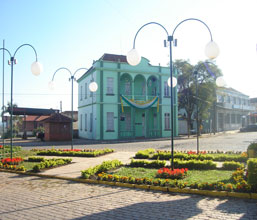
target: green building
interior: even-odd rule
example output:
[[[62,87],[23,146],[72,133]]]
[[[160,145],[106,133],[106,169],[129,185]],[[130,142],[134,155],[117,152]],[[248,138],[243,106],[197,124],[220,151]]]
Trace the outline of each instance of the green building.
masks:
[[[126,60],[126,56],[109,54],[104,54],[100,59],[94,62],[92,66],[78,81],[79,96],[78,99],[78,121],[79,137],[83,138],[100,140],[121,139],[171,137],[171,107],[170,88],[167,83],[170,73],[169,67],[155,66],[151,65],[146,58],[142,58],[141,63],[136,66],[130,66]],[[173,89],[174,99],[174,136],[178,136],[178,119],[177,92],[176,87]],[[92,82],[97,82],[98,88],[96,92],[90,92],[89,85]]]

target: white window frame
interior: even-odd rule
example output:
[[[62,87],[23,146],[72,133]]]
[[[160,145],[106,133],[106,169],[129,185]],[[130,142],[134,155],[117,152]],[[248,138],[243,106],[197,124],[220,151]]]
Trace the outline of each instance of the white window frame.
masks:
[[[165,124],[164,122],[165,126],[165,130],[170,130],[170,113],[165,113],[164,116]]]
[[[83,91],[82,93],[83,89],[83,86],[81,84],[81,86],[80,93],[81,91],[80,98],[81,102],[83,98]]]
[[[83,124],[83,120],[82,122],[83,118],[83,115],[81,113],[80,118],[80,129],[82,132]]]
[[[85,131],[87,131],[87,112],[85,115]]]
[[[114,78],[112,77],[107,77],[107,94],[114,94],[113,90],[114,82]]]
[[[168,83],[166,80],[164,83],[164,97],[169,97],[170,95],[170,89],[168,85]]]
[[[114,112],[107,112],[106,116],[107,114],[107,119],[106,123],[108,123],[106,125],[107,131],[114,131]]]
[[[85,83],[85,99],[87,99],[87,83]]]

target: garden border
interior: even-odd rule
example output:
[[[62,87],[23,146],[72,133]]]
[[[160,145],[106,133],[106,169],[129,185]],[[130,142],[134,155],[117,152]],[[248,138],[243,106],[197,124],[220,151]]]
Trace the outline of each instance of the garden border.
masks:
[[[231,197],[245,199],[256,199],[257,201],[257,193],[241,193],[237,192],[217,191],[206,190],[190,189],[182,189],[178,188],[166,187],[150,185],[142,185],[126,183],[117,182],[113,182],[89,179],[75,178],[58,176],[27,172],[17,171],[12,170],[0,169],[0,172],[6,172],[19,174],[31,176],[36,176],[45,178],[49,178],[67,180],[84,183],[93,184],[100,184],[105,185],[122,187],[140,189],[146,190],[150,190],[175,193],[196,194],[214,197]]]

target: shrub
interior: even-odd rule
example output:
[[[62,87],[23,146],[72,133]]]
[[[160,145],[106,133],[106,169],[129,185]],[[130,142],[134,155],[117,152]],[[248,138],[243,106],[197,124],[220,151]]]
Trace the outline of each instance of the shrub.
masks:
[[[254,157],[256,157],[257,155],[257,143],[251,143],[248,147],[247,151],[249,156],[249,150],[253,150],[254,152],[253,158]]]
[[[227,161],[229,162],[224,162],[222,166],[222,169],[227,170],[235,170],[239,168],[243,168],[245,166],[239,162],[231,161]]]
[[[87,179],[91,176],[99,173],[109,171],[107,170],[113,169],[122,165],[122,162],[118,160],[111,160],[109,161],[105,161],[100,165],[94,166],[96,167],[91,167],[83,171],[81,171],[81,173],[82,177]]]
[[[180,160],[175,159],[174,162],[174,167],[177,168],[187,168],[191,170],[203,170],[216,169],[216,164],[213,162],[209,160],[199,161],[201,160],[190,160],[186,161]]]
[[[154,149],[150,148],[149,149],[138,151],[135,156],[135,158],[140,159],[146,159],[150,157],[150,154],[152,154],[156,151]]]
[[[141,160],[133,160],[132,158],[130,165],[132,167],[138,167],[153,168],[161,168],[165,166],[166,165],[166,161],[157,160],[153,161]]]
[[[249,185],[251,185],[252,190],[255,192],[257,192],[257,158],[252,158],[254,159],[249,159],[247,163],[248,167],[248,177],[247,181]]]
[[[63,159],[57,159],[53,158],[55,159],[46,159],[38,164],[37,164],[31,169],[35,172],[39,172],[42,169],[49,168],[53,167],[67,164],[71,163],[72,159],[67,158]]]
[[[41,162],[45,160],[43,157],[29,157],[28,160],[30,162]]]
[[[35,150],[33,151],[37,151],[37,155],[41,155],[56,156],[69,156],[86,157],[94,157],[102,155],[113,152],[115,151],[112,149],[93,150],[87,151],[83,150],[83,151],[76,149],[72,150],[64,149],[52,149],[50,150],[38,150],[40,151]]]

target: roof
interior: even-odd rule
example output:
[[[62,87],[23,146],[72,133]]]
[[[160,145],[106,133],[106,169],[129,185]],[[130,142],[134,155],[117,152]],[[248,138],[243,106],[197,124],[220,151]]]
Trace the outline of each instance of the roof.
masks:
[[[42,117],[43,118],[39,121],[44,122],[51,122],[66,123],[70,123],[72,120],[70,118],[59,113],[55,113],[50,116],[48,116],[44,118]]]
[[[28,115],[32,116],[35,115],[33,116],[47,115],[51,115],[52,113],[59,112],[59,110],[55,109],[44,109],[34,108],[30,108],[14,107],[13,110],[13,115]],[[11,111],[11,110],[9,107],[8,110],[9,114]]]
[[[105,53],[99,60],[107,61],[116,62],[120,62],[127,63],[127,61],[126,56],[122,55],[110,54]]]

